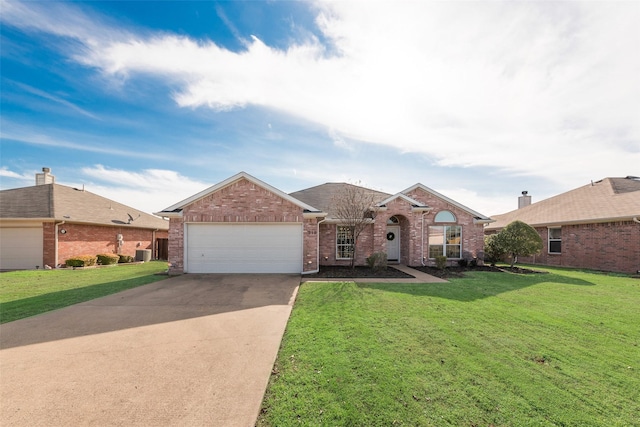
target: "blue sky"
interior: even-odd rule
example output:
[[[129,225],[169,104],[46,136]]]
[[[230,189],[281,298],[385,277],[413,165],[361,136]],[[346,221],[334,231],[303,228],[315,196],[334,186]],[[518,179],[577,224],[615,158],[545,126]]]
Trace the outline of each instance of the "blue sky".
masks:
[[[517,208],[517,198],[524,189],[537,201],[608,176],[640,175],[640,2],[484,2],[164,1],[17,2],[1,0],[1,142],[0,187],[4,189],[33,185],[35,173],[48,166],[60,184],[81,187],[147,212],[159,211],[243,170],[287,193],[327,182],[357,182],[392,194],[420,182],[488,216]]]

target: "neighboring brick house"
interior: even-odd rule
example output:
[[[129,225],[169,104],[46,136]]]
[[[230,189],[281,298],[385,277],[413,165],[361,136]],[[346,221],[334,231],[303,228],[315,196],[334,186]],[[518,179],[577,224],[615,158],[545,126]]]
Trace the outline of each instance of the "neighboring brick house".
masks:
[[[640,270],[640,178],[629,176],[625,178],[606,178],[530,205],[530,197],[524,193],[520,198],[519,209],[500,215],[492,216],[497,221],[485,227],[487,234],[496,233],[512,221],[520,220],[534,227],[541,237],[544,245],[541,254],[526,258],[520,257],[521,262],[545,265],[584,268],[616,272],[635,273]]]
[[[65,263],[66,259],[79,255],[93,255],[108,253],[136,256],[137,250],[150,249],[152,258],[157,258],[157,243],[168,237],[168,221],[142,212],[84,190],[56,184],[48,168],[43,168],[43,174],[37,174],[35,186],[0,191],[0,270],[54,267]]]
[[[348,265],[352,259],[348,249],[351,237],[336,214],[332,201],[347,184],[326,184],[287,194],[243,172],[242,172],[156,214],[170,219],[169,240],[170,273],[251,272],[262,272],[314,273],[323,265]],[[366,257],[375,252],[385,251],[391,261],[413,266],[431,264],[436,255],[445,254],[451,259],[483,259],[483,227],[490,219],[420,184],[415,185],[394,195],[361,188],[375,195],[377,202],[372,208],[378,213],[357,241],[356,265],[364,265]]]

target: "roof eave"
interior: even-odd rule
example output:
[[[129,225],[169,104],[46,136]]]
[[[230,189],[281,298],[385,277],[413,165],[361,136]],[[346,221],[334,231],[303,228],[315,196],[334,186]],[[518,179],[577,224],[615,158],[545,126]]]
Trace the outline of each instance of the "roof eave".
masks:
[[[496,222],[496,220],[489,218],[474,218],[473,221],[474,224],[488,224]]]
[[[400,192],[405,194],[410,192],[418,188],[422,189],[424,191],[428,192],[452,205],[453,205],[469,213],[475,217],[486,219],[490,219],[482,214],[469,208],[442,194],[420,183],[418,183]]]
[[[182,211],[174,212],[168,212],[163,211],[159,212],[153,213],[155,215],[164,218],[180,218],[184,215],[182,215]]]
[[[299,200],[264,182],[256,178],[245,172],[241,172],[220,182],[196,194],[173,205],[163,210],[163,211],[173,211],[177,209],[181,209],[209,195],[234,183],[243,178],[269,191],[307,211],[319,211],[318,209],[306,204]]]
[[[306,219],[322,218],[326,218],[328,214],[329,213],[318,211],[311,211],[307,212],[303,212],[303,218]]]

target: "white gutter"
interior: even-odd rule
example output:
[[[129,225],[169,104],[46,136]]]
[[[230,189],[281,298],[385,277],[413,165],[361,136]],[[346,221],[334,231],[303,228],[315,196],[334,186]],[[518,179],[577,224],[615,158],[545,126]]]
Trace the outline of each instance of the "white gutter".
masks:
[[[54,260],[55,264],[53,268],[57,268],[59,264],[58,260],[59,254],[58,246],[59,242],[58,236],[59,232],[59,226],[64,224],[67,221],[61,221],[63,222],[55,223],[54,229],[55,237],[54,242],[55,240],[54,247],[55,245],[54,252]]]
[[[640,221],[639,217],[633,217],[632,220],[637,223],[640,223]]]

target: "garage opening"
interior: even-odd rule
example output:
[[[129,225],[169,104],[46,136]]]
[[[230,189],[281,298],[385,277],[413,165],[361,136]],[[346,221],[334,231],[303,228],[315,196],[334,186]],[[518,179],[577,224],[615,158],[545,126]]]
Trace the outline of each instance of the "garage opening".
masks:
[[[189,223],[186,230],[185,247],[185,272],[190,273],[301,273],[303,266],[303,243],[302,224],[298,223],[222,224],[211,224]]]

